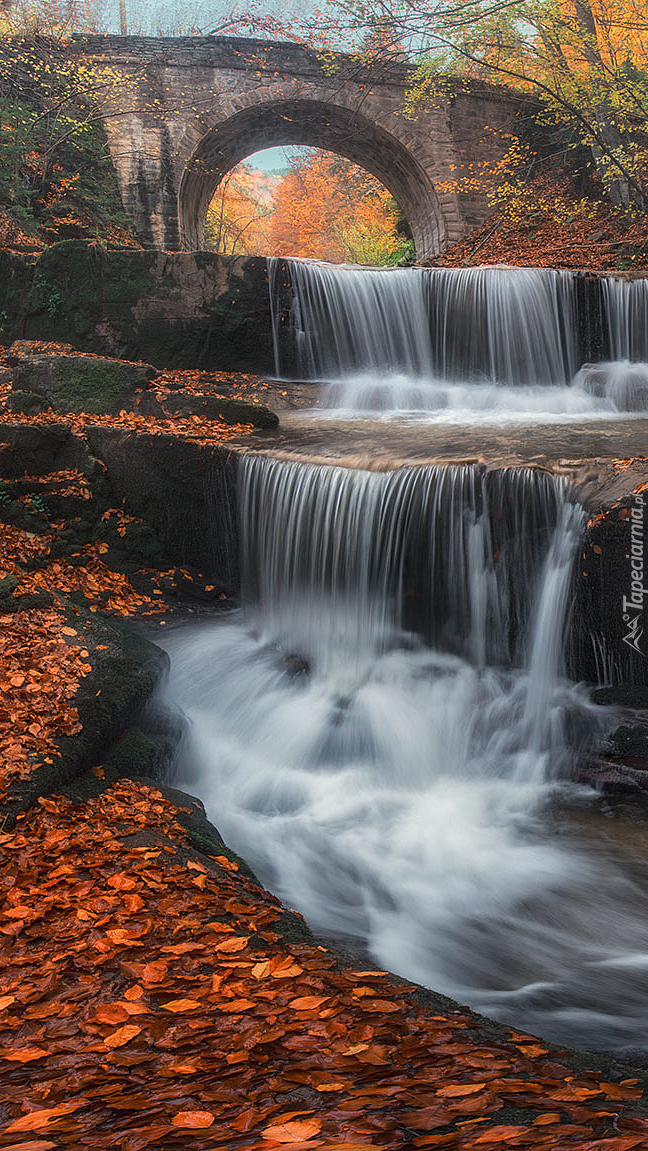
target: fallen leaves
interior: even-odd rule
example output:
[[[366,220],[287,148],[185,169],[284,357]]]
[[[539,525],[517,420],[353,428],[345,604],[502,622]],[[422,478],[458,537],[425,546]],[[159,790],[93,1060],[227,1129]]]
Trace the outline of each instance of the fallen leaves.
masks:
[[[12,1062],[17,1062],[22,1064],[32,1062],[47,1056],[49,1052],[42,1048],[33,1046],[13,1049],[9,1048],[0,1049],[0,1059]]]
[[[134,1025],[126,1025],[119,1028],[105,1037],[103,1041],[105,1045],[110,1048],[122,1047],[142,1031],[141,1027]]]
[[[262,1138],[282,1144],[292,1144],[311,1139],[320,1132],[322,1125],[322,1120],[295,1120],[271,1125],[262,1130],[261,1134]]]
[[[5,790],[11,782],[28,774],[34,769],[34,756],[55,752],[58,737],[77,734],[80,730],[78,713],[72,702],[79,682],[88,674],[89,666],[81,654],[83,643],[72,644],[60,633],[66,619],[62,610],[53,607],[0,617],[0,657],[2,664],[0,675],[0,792]]]
[[[120,1147],[133,1151],[159,1146],[168,1151],[268,1151],[284,1147],[336,1151],[416,1148],[527,1148],[531,1151],[632,1151],[648,1138],[648,1120],[627,1110],[642,1094],[639,1081],[612,1082],[593,1071],[572,1072],[530,1037],[516,1033],[474,1043],[474,1017],[463,1007],[432,1013],[417,998],[416,990],[378,972],[339,969],[331,952],[305,943],[287,944],[275,931],[283,908],[249,878],[220,865],[221,855],[187,860],[188,839],[178,820],[179,812],[154,787],[122,781],[81,806],[50,797],[19,822],[17,833],[0,837],[11,887],[10,909],[20,914],[15,935],[0,938],[0,1058],[0,1102],[8,1114],[0,1138],[3,1148],[22,1132],[69,1151]],[[526,1123],[497,1122],[505,1107],[524,1108]],[[129,847],[144,832],[150,844]],[[196,874],[206,878],[202,889],[191,883]],[[397,1010],[371,1010],[379,1002]]]
[[[12,1122],[4,1128],[3,1134],[28,1131],[37,1131],[46,1127],[54,1121],[77,1111],[87,1103],[87,1099],[78,1099],[80,1100],[63,1102],[52,1108],[39,1109],[31,1111]]]
[[[586,200],[563,178],[545,172],[534,178],[525,177],[517,212],[511,210],[511,203],[495,213],[480,227],[449,248],[435,263],[444,266],[499,264],[540,267],[587,268],[601,270],[617,270],[620,260],[630,259],[638,269],[645,266],[648,253],[648,223],[641,213],[629,227],[603,196]]]

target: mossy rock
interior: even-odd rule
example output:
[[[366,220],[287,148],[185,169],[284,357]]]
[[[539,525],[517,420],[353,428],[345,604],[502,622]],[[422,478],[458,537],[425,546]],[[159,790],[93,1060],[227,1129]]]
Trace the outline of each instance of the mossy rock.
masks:
[[[147,387],[155,372],[152,366],[83,355],[38,355],[22,358],[14,369],[14,387],[19,391],[29,391],[45,398],[56,412],[82,412],[115,414],[124,408],[130,410],[137,406],[139,393]]]
[[[6,396],[6,404],[10,411],[22,414],[33,414],[42,412],[47,410],[51,410],[51,406],[48,401],[41,395],[32,391],[19,391],[14,390]]]

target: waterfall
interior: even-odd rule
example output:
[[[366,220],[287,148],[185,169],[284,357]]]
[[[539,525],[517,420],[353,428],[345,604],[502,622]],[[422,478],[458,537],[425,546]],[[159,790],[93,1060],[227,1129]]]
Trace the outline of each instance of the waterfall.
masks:
[[[476,467],[401,468],[390,472],[372,472],[248,457],[241,464],[239,519],[242,533],[242,566],[246,609],[270,641],[292,643],[320,668],[351,660],[367,662],[385,650],[405,626],[415,629],[432,647],[450,651],[479,663],[510,664],[524,662],[532,609],[544,556],[566,506],[571,525],[563,534],[571,541],[580,513],[566,501],[567,484],[541,472],[517,469],[491,473]]]
[[[613,361],[624,360],[644,362],[648,361],[648,280],[643,278],[631,280],[605,276],[602,283],[608,329],[608,335]]]
[[[512,422],[604,418],[627,412],[644,412],[648,407],[648,356],[648,281],[602,277],[599,286],[573,272],[525,268],[361,269],[294,260],[270,260],[269,277],[277,375],[320,381],[321,407],[356,412],[427,412],[437,421],[472,422],[484,418]],[[603,312],[605,331],[591,334],[611,351],[612,362],[582,364],[594,350],[587,329],[589,313],[578,293],[587,292],[591,308],[593,289]]]
[[[332,379],[364,372],[453,380],[483,379],[510,385],[567,383],[577,366],[574,283],[569,273],[531,269],[363,269],[331,266],[312,262],[270,260],[270,294],[274,303],[276,353],[279,373],[290,374],[279,324],[281,316],[277,303],[286,265],[292,289],[288,330],[294,345],[297,375],[307,379]]]
[[[406,468],[383,474],[249,457],[240,462],[239,508],[245,607],[213,623],[171,633],[165,641],[173,659],[169,693],[192,720],[192,738],[179,782],[200,794],[227,842],[248,860],[265,884],[304,913],[315,930],[365,946],[379,964],[496,1016],[557,1040],[622,1050],[644,1042],[647,895],[599,835],[592,846],[560,833],[547,813],[573,794],[569,773],[578,753],[610,720],[563,674],[563,646],[583,514],[563,482],[538,472],[518,469],[489,473],[478,467]]]
[[[227,842],[249,862],[263,883],[304,914],[314,929],[374,958],[380,965],[555,1041],[623,1051],[646,1046],[648,875],[641,853],[611,842],[589,807],[592,793],[574,783],[575,767],[612,723],[611,713],[592,704],[586,689],[567,680],[563,660],[583,518],[566,482],[539,470],[477,466],[404,466],[381,472],[248,455],[238,463],[238,513],[243,607],[213,621],[177,629],[164,639],[172,658],[168,695],[190,717],[191,731],[175,780],[200,795]],[[602,294],[575,274],[527,269],[357,270],[293,261],[269,262],[278,375],[324,380],[321,403],[350,409],[425,409],[424,418],[486,419],[615,418],[647,406],[648,374],[632,360],[644,355],[647,298],[644,286],[610,280]],[[576,336],[583,297],[597,326],[605,296],[613,363],[579,366],[583,349]]]
[[[416,377],[433,374],[433,357],[429,331],[427,277],[423,270],[364,270],[295,260],[285,261],[269,259],[270,301],[279,299],[284,266],[289,268],[291,291],[288,327],[294,346],[296,372],[303,379],[331,378],[359,370],[371,370],[383,374],[397,369]],[[279,324],[281,316],[275,302],[274,309],[275,356],[279,375],[285,370]]]

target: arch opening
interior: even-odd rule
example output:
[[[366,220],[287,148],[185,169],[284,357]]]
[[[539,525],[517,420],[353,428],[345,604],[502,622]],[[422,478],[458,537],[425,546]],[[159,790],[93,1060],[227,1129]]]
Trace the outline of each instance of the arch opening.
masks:
[[[354,110],[314,100],[282,100],[253,105],[221,122],[204,135],[187,165],[180,184],[178,204],[181,241],[184,249],[197,250],[204,245],[204,223],[208,207],[219,183],[237,164],[257,151],[276,146],[303,145],[336,153],[369,172],[391,193],[407,220],[418,258],[433,254],[441,249],[446,238],[446,226],[434,187],[417,160],[395,136]]]
[[[413,242],[407,221],[391,193],[375,177],[359,166],[331,151],[291,145],[255,153],[232,169],[219,184],[207,210],[204,243],[206,249],[227,255],[271,256],[319,259],[327,262],[375,266],[394,265],[413,258]]]

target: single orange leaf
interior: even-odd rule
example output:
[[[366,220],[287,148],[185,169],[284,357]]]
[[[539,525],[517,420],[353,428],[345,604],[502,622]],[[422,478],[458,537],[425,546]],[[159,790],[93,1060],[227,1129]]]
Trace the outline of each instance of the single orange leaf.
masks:
[[[36,1046],[13,1049],[7,1048],[0,1050],[0,1058],[8,1061],[17,1062],[22,1064],[38,1060],[48,1055],[49,1051]]]
[[[196,1010],[203,1005],[198,1001],[187,998],[179,998],[167,1002],[161,1005],[162,1009],[177,1013]]]
[[[214,946],[214,950],[218,952],[227,953],[234,953],[243,950],[247,945],[250,937],[235,937],[229,937]]]
[[[506,1125],[498,1125],[490,1128],[475,1137],[473,1141],[475,1145],[481,1145],[490,1143],[498,1147],[509,1140],[525,1134],[534,1134],[529,1127]]]
[[[262,1138],[285,1144],[296,1143],[307,1140],[318,1134],[321,1129],[322,1121],[318,1119],[293,1120],[282,1124],[272,1124],[261,1131]]]
[[[402,1005],[388,1000],[378,999],[368,1002],[363,1002],[362,1006],[363,1011],[376,1012],[383,1014],[387,1014],[399,1011]]]
[[[249,999],[241,998],[224,1001],[216,1005],[219,1010],[225,1013],[235,1013],[249,1010],[257,1006],[256,1002]]]
[[[269,961],[261,961],[254,965],[250,973],[255,980],[260,980],[265,978],[269,974],[270,966]]]
[[[15,1120],[4,1129],[3,1135],[16,1132],[39,1130],[44,1127],[53,1119],[70,1114],[84,1106],[88,1101],[84,1098],[77,1101],[62,1103],[52,1108],[39,1109],[28,1113]]]
[[[300,996],[289,1002],[289,1006],[296,1010],[315,1010],[324,1003],[328,1001],[329,996]]]
[[[171,1118],[171,1122],[174,1126],[186,1128],[199,1129],[209,1128],[214,1121],[214,1114],[208,1111],[187,1111],[178,1113]]]
[[[99,1022],[111,1025],[122,1023],[129,1017],[129,1013],[124,1006],[117,1003],[101,1004],[96,1006],[94,1013],[95,1019]]]
[[[471,1095],[483,1090],[486,1086],[485,1082],[474,1083],[451,1085],[437,1089],[436,1094],[443,1097],[459,1097]]]
[[[133,1024],[127,1024],[109,1034],[103,1041],[106,1046],[111,1048],[120,1047],[124,1045],[141,1032],[142,1028]]]

